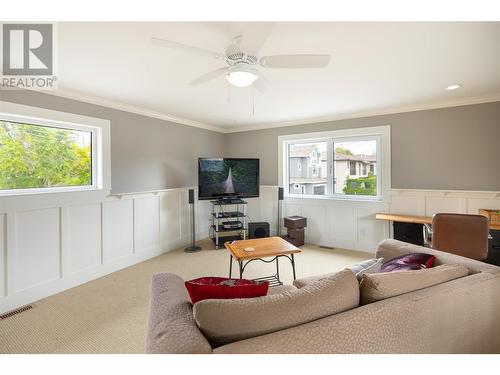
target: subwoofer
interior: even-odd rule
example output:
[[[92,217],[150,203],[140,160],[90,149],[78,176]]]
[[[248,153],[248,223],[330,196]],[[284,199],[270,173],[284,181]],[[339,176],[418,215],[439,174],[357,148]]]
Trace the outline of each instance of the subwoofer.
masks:
[[[252,222],[248,223],[248,238],[251,239],[269,237],[270,229],[270,224],[267,222]]]

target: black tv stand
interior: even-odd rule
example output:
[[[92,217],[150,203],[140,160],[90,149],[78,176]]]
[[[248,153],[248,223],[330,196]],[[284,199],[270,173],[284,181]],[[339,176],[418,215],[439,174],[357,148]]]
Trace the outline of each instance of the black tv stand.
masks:
[[[211,201],[212,205],[212,209],[210,235],[217,249],[223,246],[224,242],[243,239],[246,239],[247,229],[247,223],[246,206],[247,202],[237,197],[232,197],[231,199],[225,198]],[[222,207],[229,205],[234,205],[230,211]]]

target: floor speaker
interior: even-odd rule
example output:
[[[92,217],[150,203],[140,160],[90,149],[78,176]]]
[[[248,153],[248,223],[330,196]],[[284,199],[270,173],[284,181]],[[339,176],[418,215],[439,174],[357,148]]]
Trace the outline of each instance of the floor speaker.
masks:
[[[281,218],[282,206],[282,202],[284,198],[284,188],[282,187],[278,187],[278,212],[277,231],[277,235],[280,236],[281,236]]]
[[[191,213],[190,217],[191,221],[191,245],[189,246],[184,249],[185,252],[196,252],[201,250],[201,247],[197,246],[196,247],[195,232],[195,218],[194,197],[194,189],[189,189],[188,192],[188,202],[191,207]]]
[[[248,223],[248,238],[251,239],[269,237],[270,233],[270,224],[267,222],[252,222]]]

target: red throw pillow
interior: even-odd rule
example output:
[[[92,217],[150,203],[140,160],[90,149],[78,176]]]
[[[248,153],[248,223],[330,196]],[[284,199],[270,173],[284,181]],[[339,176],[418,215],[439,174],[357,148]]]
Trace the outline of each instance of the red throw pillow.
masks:
[[[258,297],[267,295],[269,285],[269,281],[256,281],[244,279],[234,279],[219,277],[204,277],[184,282],[193,304],[201,300],[208,299],[220,299],[243,298],[247,298]]]
[[[381,272],[403,271],[414,270],[418,270],[424,268],[429,268],[433,267],[435,256],[423,253],[411,253],[409,254],[397,257],[383,264],[381,268]]]

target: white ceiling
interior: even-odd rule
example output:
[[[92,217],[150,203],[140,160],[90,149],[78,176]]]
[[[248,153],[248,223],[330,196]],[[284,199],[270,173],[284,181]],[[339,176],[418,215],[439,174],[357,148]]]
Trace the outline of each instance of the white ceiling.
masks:
[[[202,57],[155,46],[150,43],[150,37],[163,38],[220,52],[242,31],[243,23],[198,22],[194,23],[60,23],[58,45],[59,86],[62,93],[68,92],[134,107],[196,125],[205,124],[232,131],[298,121],[395,108],[493,97],[500,94],[500,23],[276,23],[271,34],[261,48],[260,55],[287,54],[332,54],[332,59],[328,68],[291,70],[260,68],[270,82],[267,93],[254,92],[255,110],[252,114],[252,89],[231,87],[228,101],[228,84],[223,76],[201,86],[194,87],[186,84],[203,73],[226,65],[223,61]],[[462,89],[446,92],[445,87],[455,83],[463,84]]]

